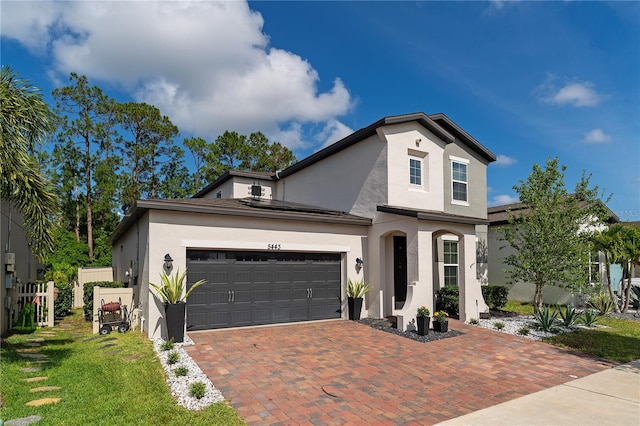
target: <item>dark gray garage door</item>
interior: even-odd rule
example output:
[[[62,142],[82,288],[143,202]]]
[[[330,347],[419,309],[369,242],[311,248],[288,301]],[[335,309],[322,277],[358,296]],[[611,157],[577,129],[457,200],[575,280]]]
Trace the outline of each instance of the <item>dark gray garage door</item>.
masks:
[[[207,282],[193,291],[187,301],[187,330],[197,330],[337,318],[341,318],[341,281],[340,254],[316,253],[187,250],[187,285],[204,278]]]

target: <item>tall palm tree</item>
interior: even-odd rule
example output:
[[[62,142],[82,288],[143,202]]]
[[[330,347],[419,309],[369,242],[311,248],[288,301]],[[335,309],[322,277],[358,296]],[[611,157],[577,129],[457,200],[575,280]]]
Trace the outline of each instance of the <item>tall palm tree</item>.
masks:
[[[53,225],[52,218],[57,206],[56,199],[32,154],[37,143],[41,142],[49,128],[53,116],[38,89],[19,77],[10,67],[4,66],[1,71],[0,94],[0,126],[1,130],[0,143],[0,197],[13,203],[22,213],[26,235],[30,246],[34,254],[41,258],[53,249]]]

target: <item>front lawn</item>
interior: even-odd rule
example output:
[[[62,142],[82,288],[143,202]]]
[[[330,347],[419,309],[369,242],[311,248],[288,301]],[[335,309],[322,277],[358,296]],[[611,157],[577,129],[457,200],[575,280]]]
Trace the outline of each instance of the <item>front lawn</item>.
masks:
[[[165,374],[149,340],[137,331],[120,334],[115,332],[105,336],[91,335],[91,323],[83,321],[80,311],[64,320],[64,328],[58,325],[52,329],[41,329],[32,334],[10,336],[7,340],[8,344],[0,350],[1,364],[0,368],[1,378],[0,389],[3,401],[0,418],[6,420],[36,415],[40,415],[43,419],[37,425],[85,424],[98,425],[126,424],[131,425],[172,424],[180,425],[244,424],[233,408],[224,403],[215,404],[201,411],[190,411],[178,405],[172,397],[165,380]],[[59,403],[35,407],[26,406],[27,402],[42,398],[60,398]],[[46,363],[38,363],[39,359],[20,356],[19,352],[44,354]],[[31,388],[54,386],[61,388],[56,390],[31,392]],[[31,377],[47,377],[47,379],[31,383],[24,380]],[[38,349],[32,342],[35,338],[45,339]],[[41,371],[25,372],[20,369],[42,367]],[[43,332],[55,332],[55,336],[45,336]]]
[[[623,363],[632,361],[640,358],[640,321],[633,321],[599,317],[598,324],[607,328],[599,327],[587,329],[579,329],[573,332],[560,334],[543,340],[554,345],[570,348],[585,353]]]

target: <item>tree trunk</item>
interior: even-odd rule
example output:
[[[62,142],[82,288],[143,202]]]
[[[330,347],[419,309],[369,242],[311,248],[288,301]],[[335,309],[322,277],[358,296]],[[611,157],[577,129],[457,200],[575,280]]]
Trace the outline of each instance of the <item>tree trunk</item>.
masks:
[[[86,183],[87,211],[86,215],[87,221],[87,234],[88,254],[89,260],[93,260],[94,252],[92,222],[92,198],[91,193],[92,189],[91,178],[91,164],[90,141],[89,137],[85,135],[85,165]]]
[[[76,181],[75,186],[75,191],[76,211],[76,215],[75,230],[74,228],[75,233],[76,241],[80,243],[80,207],[78,197],[79,196],[78,191],[78,185]]]
[[[605,252],[605,263],[607,283],[608,291],[610,299],[614,302],[614,310],[616,313],[620,313],[620,308],[618,304],[617,299],[613,291],[611,283],[610,266],[608,255]]]
[[[627,283],[624,295],[624,304],[622,310],[623,313],[626,313],[628,311],[630,298],[631,294],[631,262],[625,260],[624,264],[624,268],[626,272],[627,279]],[[621,281],[624,282],[624,279]]]
[[[534,298],[534,307],[536,312],[540,311],[543,305],[543,288],[542,284],[538,283],[536,283],[535,293]]]

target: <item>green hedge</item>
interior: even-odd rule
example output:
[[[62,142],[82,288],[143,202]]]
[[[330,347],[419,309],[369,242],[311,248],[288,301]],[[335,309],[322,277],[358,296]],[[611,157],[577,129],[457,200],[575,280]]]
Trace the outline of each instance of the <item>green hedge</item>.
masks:
[[[88,320],[92,320],[93,314],[93,299],[94,293],[93,289],[95,286],[109,288],[124,288],[125,284],[121,282],[99,281],[97,282],[89,282],[84,284],[83,292],[84,292],[83,298],[84,302],[84,317]]]
[[[486,285],[481,287],[484,300],[490,309],[501,309],[507,304],[508,300],[508,289],[504,286],[490,285]]]
[[[459,286],[444,286],[443,288],[439,289],[437,293],[436,304],[436,310],[442,310],[446,312],[451,316],[458,316],[459,312]]]
[[[56,318],[64,317],[69,313],[72,307],[73,301],[73,284],[67,283],[63,283],[61,284],[55,283],[55,288],[59,290],[58,296],[55,302],[54,314]]]

